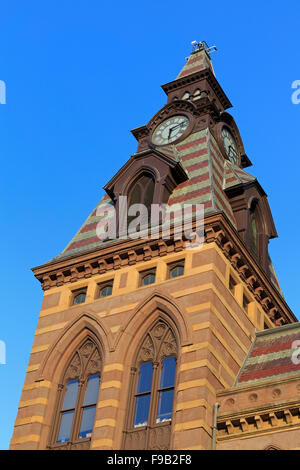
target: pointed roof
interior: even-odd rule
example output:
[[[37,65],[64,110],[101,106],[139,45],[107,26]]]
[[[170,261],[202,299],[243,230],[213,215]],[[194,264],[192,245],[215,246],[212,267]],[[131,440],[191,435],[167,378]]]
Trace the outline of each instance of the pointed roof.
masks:
[[[232,224],[236,227],[236,223],[231,206],[224,190],[224,182],[226,179],[226,174],[227,162],[218,150],[215,141],[208,129],[204,129],[190,135],[182,142],[176,146],[172,145],[161,148],[160,146],[155,150],[173,160],[180,162],[181,166],[186,172],[188,179],[177,186],[172,193],[169,199],[168,205],[179,204],[204,204],[204,214],[209,214],[215,212],[223,211]],[[101,220],[108,204],[112,204],[111,200],[107,194],[101,200],[95,209],[82,226],[79,231],[61,254],[53,259],[58,260],[68,257],[75,256],[94,249],[98,249],[105,244],[105,246],[115,242],[113,240],[102,242],[97,235],[97,227]],[[251,178],[248,174],[241,169],[240,177]],[[123,168],[129,164],[130,158]],[[233,170],[238,173],[238,167]],[[236,181],[240,182],[240,178]]]
[[[204,47],[200,45],[201,43],[198,44],[199,49],[195,50],[191,54],[187,59],[186,63],[176,78],[177,79],[182,78],[205,69],[210,69],[214,73],[211,59],[209,54]]]
[[[292,377],[298,375],[300,378],[300,362],[293,360],[294,354],[297,349],[297,345],[293,345],[294,341],[299,341],[300,333],[300,323],[298,322],[255,333],[257,334],[248,355],[238,375],[235,385],[239,386],[243,385],[263,383],[267,381]]]

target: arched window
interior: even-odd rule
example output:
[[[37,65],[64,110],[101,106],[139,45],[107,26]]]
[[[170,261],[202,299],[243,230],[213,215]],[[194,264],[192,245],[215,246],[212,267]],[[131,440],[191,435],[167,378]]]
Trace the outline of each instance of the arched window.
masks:
[[[144,204],[150,210],[153,199],[155,183],[152,175],[145,173],[138,179],[132,188],[129,195],[128,202],[129,202],[128,206],[139,203]]]
[[[58,388],[58,395],[56,407],[56,414],[54,420],[49,448],[78,449],[89,449],[93,428],[100,382],[100,378],[101,360],[98,348],[92,339],[88,338],[76,351],[68,365],[63,377],[62,381]]]
[[[85,302],[86,298],[86,292],[82,292],[74,296],[74,305],[80,304]]]
[[[184,266],[182,265],[178,265],[176,266],[171,268],[170,273],[170,278],[174,278],[180,276],[182,276],[184,273]]]
[[[190,93],[189,92],[185,92],[183,96],[182,95],[182,100],[188,100],[190,97]]]
[[[112,285],[106,285],[106,286],[100,289],[100,297],[104,297],[112,295]]]
[[[146,286],[154,283],[156,278],[156,272],[154,268],[153,270],[140,273],[140,285],[142,286]]]
[[[201,91],[200,89],[196,89],[193,96],[194,101],[199,100],[201,97]]]
[[[154,325],[147,334],[138,353],[132,372],[131,389],[124,442],[124,449],[170,449],[170,426],[172,418],[176,369],[177,343],[174,333],[167,323],[160,319]]]
[[[142,204],[146,207],[147,211],[147,216],[146,220],[142,219],[142,225],[147,225],[151,215],[151,204],[153,203],[153,199],[155,186],[155,181],[151,174],[145,173],[137,180],[129,192],[128,199],[128,209],[135,204]],[[128,216],[128,224],[138,216],[135,215],[133,216]]]

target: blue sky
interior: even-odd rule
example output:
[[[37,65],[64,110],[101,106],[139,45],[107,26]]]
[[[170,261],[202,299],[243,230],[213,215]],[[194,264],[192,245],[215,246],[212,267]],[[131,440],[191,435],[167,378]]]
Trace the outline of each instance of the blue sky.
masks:
[[[42,299],[42,291],[30,268],[44,263],[62,251],[101,197],[103,186],[136,150],[136,142],[129,130],[144,124],[165,104],[165,95],[159,85],[175,79],[191,50],[190,41],[203,40],[219,48],[213,56],[214,68],[218,79],[234,106],[231,112],[237,121],[247,153],[254,165],[248,170],[257,177],[268,195],[279,238],[270,242],[270,252],[286,299],[296,316],[300,315],[298,272],[300,257],[297,240],[300,226],[298,215],[299,205],[300,145],[299,137],[300,105],[291,104],[292,82],[300,79],[299,58],[300,2],[296,0],[284,2],[275,0],[244,2],[236,1],[190,2],[163,0],[102,2],[94,0],[80,1],[11,1],[1,3],[0,56],[0,79],[5,81],[7,89],[7,105],[0,105],[0,186],[2,291],[0,337],[7,345],[7,365],[0,365],[0,449],[8,449]]]

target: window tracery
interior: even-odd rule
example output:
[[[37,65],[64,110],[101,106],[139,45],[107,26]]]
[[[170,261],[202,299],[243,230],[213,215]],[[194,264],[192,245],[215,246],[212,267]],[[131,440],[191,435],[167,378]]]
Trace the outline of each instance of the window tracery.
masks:
[[[49,448],[55,449],[59,448],[68,449],[88,449],[90,446],[90,442],[94,424],[95,414],[100,383],[101,363],[101,357],[97,346],[91,338],[87,338],[75,351],[65,371],[62,382],[58,385],[58,394],[54,422],[52,428],[52,434]]]

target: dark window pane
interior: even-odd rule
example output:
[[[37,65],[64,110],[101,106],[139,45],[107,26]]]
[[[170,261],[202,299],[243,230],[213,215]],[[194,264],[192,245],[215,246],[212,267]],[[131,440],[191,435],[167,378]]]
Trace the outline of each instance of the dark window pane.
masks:
[[[67,390],[64,399],[62,410],[72,409],[75,408],[78,390],[78,380],[72,380],[74,381],[69,381],[66,386]]]
[[[100,297],[104,297],[108,296],[112,294],[112,286],[107,286],[102,289],[101,289],[100,293]]]
[[[70,412],[66,412],[62,413],[60,427],[59,433],[58,437],[57,442],[64,442],[69,441],[71,433],[72,424],[74,415],[74,411],[68,411]]]
[[[75,296],[74,300],[74,304],[80,304],[85,302],[86,298],[86,293],[81,293],[76,296]]]
[[[154,189],[155,185],[154,182],[152,178],[148,178],[148,181],[144,187],[145,189],[144,199],[143,203],[147,208],[149,212],[151,208],[151,205],[153,202]]]
[[[143,393],[152,391],[151,390],[152,381],[153,367],[152,362],[147,362],[149,363],[144,363],[139,367],[140,372],[139,377],[137,390],[137,394]]]
[[[134,423],[134,427],[143,426],[147,425],[148,421],[149,410],[150,404],[150,394],[140,396],[136,398],[136,405]]]
[[[89,377],[87,387],[85,392],[84,405],[88,405],[95,404],[97,403],[98,391],[99,389],[100,379],[98,375],[94,375],[94,376]]]
[[[93,429],[96,406],[91,406],[93,407],[84,408],[83,411],[81,425],[80,429],[79,438],[82,438],[91,437],[91,436]]]
[[[173,278],[180,276],[184,274],[184,267],[182,266],[178,266],[176,267],[171,270],[170,277]]]
[[[176,362],[176,361],[174,357],[170,357],[165,359],[164,359],[162,363],[162,367],[160,383],[160,388],[174,387],[175,378]]]
[[[132,205],[135,204],[141,203],[141,189],[139,184],[136,184],[134,188],[131,193],[130,200],[128,208]]]
[[[156,423],[163,422],[163,421],[170,420],[172,416],[173,400],[174,394],[174,390],[172,389],[173,390],[164,391],[159,393],[159,397],[158,408]]]
[[[147,275],[143,278],[143,285],[147,285],[151,284],[155,282],[155,274],[152,273]]]

